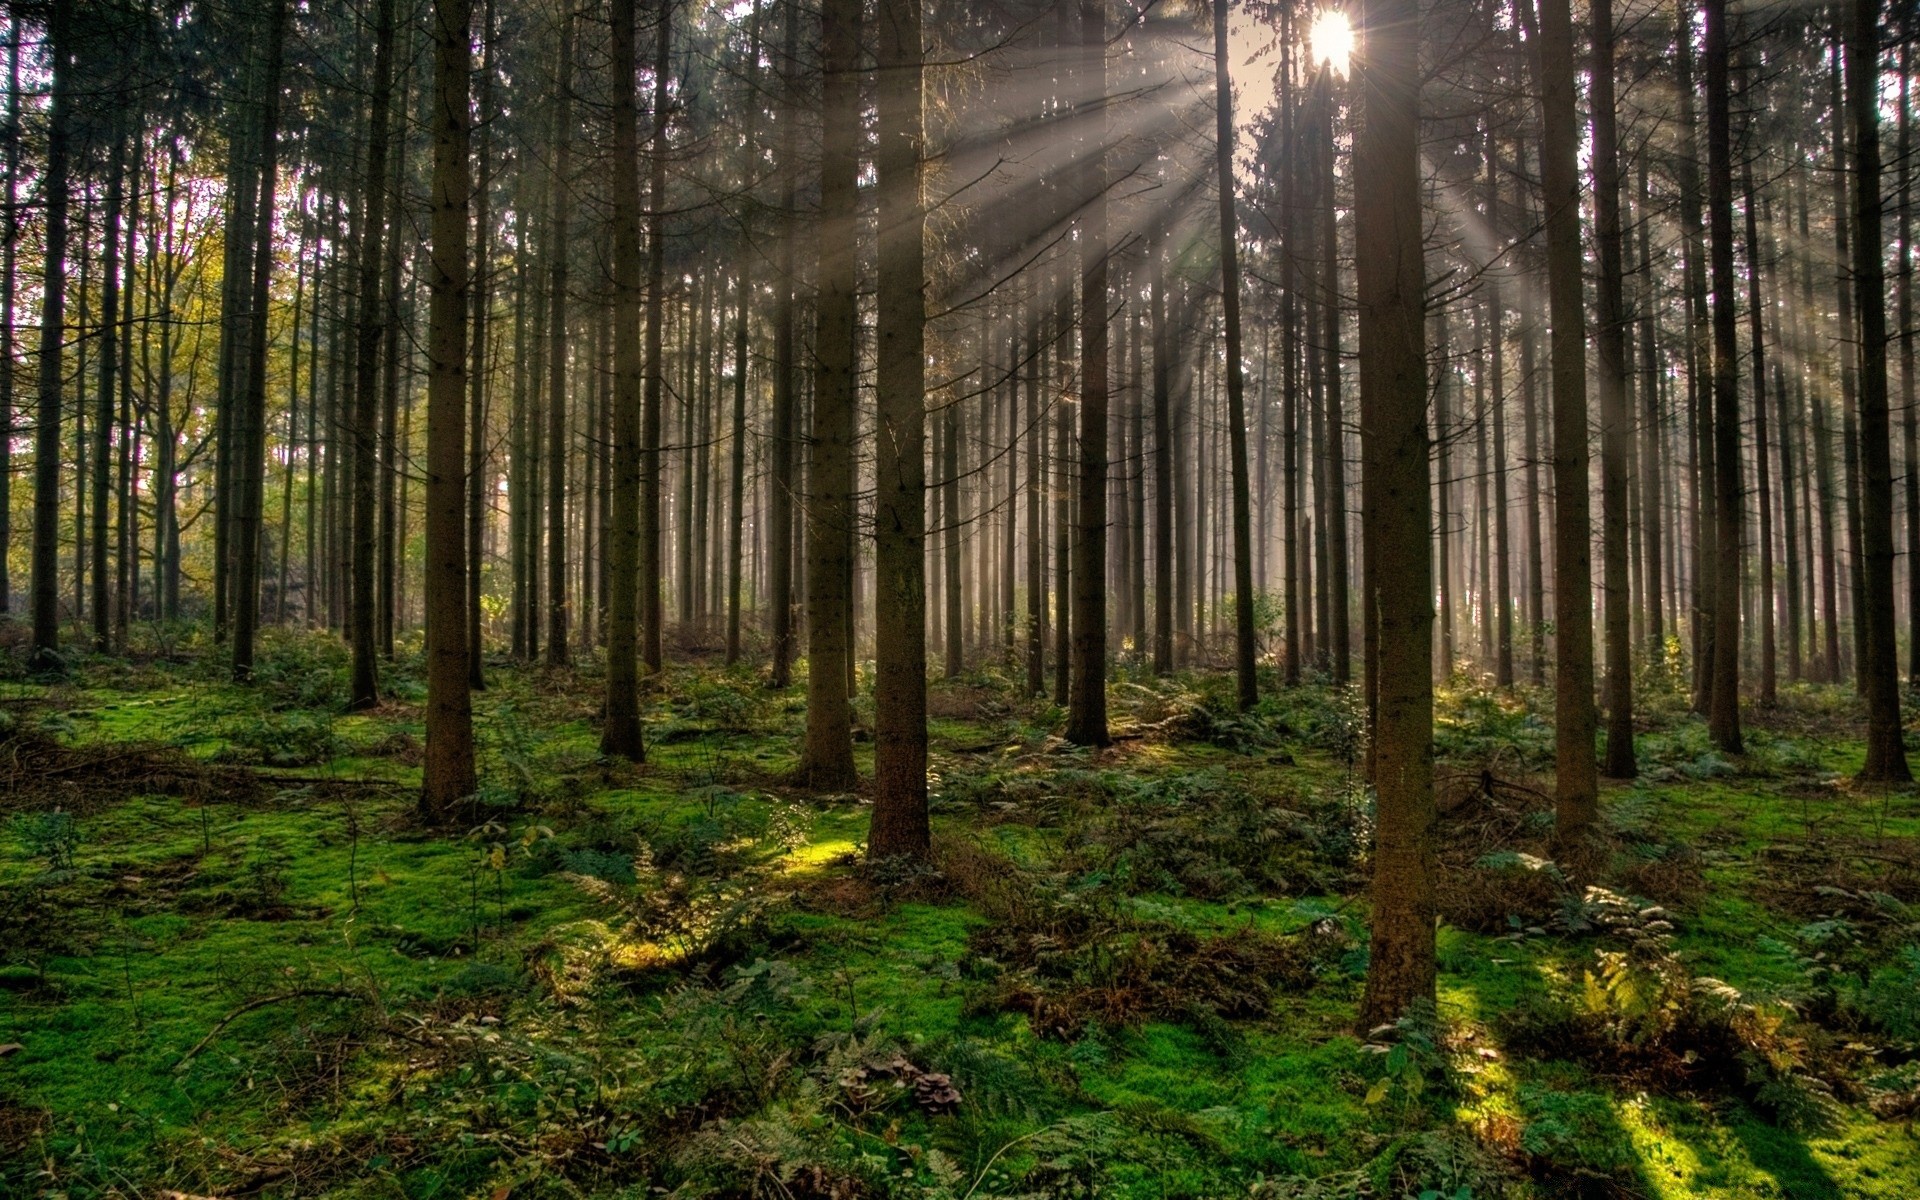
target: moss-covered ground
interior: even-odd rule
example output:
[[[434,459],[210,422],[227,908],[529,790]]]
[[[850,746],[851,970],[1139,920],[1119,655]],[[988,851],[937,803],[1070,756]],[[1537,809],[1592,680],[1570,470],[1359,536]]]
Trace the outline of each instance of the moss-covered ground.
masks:
[[[598,674],[494,664],[475,706],[483,788],[459,829],[422,828],[411,809],[422,734],[418,664],[402,656],[381,709],[340,716],[345,660],[330,641],[276,638],[253,686],[226,683],[218,655],[188,642],[168,658],[82,660],[63,681],[0,681],[0,1195],[143,1196],[1395,1197],[1608,1196],[1753,1198],[1920,1197],[1920,805],[1912,792],[1856,788],[1861,711],[1844,691],[1795,687],[1749,717],[1748,754],[1719,756],[1663,678],[1647,679],[1639,780],[1606,786],[1604,831],[1578,862],[1551,862],[1550,698],[1457,682],[1440,697],[1440,971],[1437,1009],[1384,1031],[1352,1027],[1364,971],[1369,806],[1355,697],[1312,684],[1235,715],[1225,681],[1200,673],[1159,681],[1123,668],[1112,689],[1117,745],[1094,753],[1060,743],[1058,712],[989,671],[933,687],[934,868],[862,865],[864,798],[788,788],[803,720],[803,689],[771,694],[752,673],[680,666],[650,685],[647,765],[609,765],[594,753]]]

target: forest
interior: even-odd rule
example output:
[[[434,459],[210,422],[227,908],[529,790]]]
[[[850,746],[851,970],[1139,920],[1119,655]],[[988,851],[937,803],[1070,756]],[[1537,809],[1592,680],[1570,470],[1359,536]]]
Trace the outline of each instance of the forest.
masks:
[[[1907,1200],[1920,1195],[1920,822],[1906,732],[1920,717],[1920,409],[1916,405],[1914,62],[1920,12],[1909,0],[139,0],[135,0],[5,0],[0,202],[0,1196],[204,1200],[364,1197],[1058,1200]]]

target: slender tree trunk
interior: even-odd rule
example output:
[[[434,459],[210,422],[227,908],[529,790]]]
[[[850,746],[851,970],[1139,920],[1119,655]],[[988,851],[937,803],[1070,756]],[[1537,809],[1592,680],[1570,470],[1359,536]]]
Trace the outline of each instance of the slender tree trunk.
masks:
[[[1172,672],[1175,599],[1174,538],[1174,431],[1171,408],[1171,339],[1166,322],[1164,269],[1167,251],[1165,233],[1158,233],[1148,251],[1150,262],[1150,310],[1152,369],[1155,582],[1153,668],[1158,676]]]
[[[45,198],[43,291],[38,362],[38,395],[35,430],[34,536],[31,565],[32,666],[41,672],[60,669],[58,594],[60,447],[66,290],[65,261],[68,248],[69,152],[72,112],[70,47],[72,11],[67,4],[51,5],[47,33],[47,51],[52,76],[42,192]]]
[[[365,217],[359,256],[359,325],[356,332],[351,436],[354,444],[353,475],[351,655],[348,710],[366,709],[378,703],[375,614],[375,454],[378,357],[386,310],[381,298],[382,232],[386,227],[390,111],[392,106],[396,0],[379,0],[376,12],[374,75],[368,142]]]
[[[109,503],[113,478],[108,468],[115,417],[114,397],[119,364],[120,236],[124,208],[125,138],[120,128],[122,116],[113,120],[112,146],[107,167],[107,192],[104,218],[101,293],[101,332],[98,362],[98,389],[92,429],[91,527],[90,614],[92,621],[92,649],[103,654],[111,648],[111,616],[108,569]]]
[[[645,391],[641,419],[641,532],[639,581],[643,590],[641,614],[641,654],[650,671],[658,674],[663,668],[662,637],[664,618],[660,464],[665,375],[662,341],[665,281],[666,162],[670,113],[669,92],[673,0],[659,0],[656,22],[653,113],[650,165],[645,343],[646,361]]]
[[[495,33],[493,0],[485,0],[481,30],[482,56],[476,109],[480,123],[474,196],[474,268],[470,283],[472,295],[472,343],[470,359],[467,465],[467,620],[469,683],[474,691],[484,690],[482,585],[487,521],[491,496],[488,437],[489,348],[492,257],[492,170],[491,147]]]
[[[546,477],[548,618],[546,660],[548,666],[565,666],[570,662],[570,611],[568,594],[566,497],[567,493],[568,324],[567,293],[569,285],[571,164],[573,20],[570,12],[561,21],[553,158],[553,187],[550,236],[547,467]]]
[[[1596,237],[1600,269],[1596,329],[1602,449],[1603,596],[1607,727],[1606,776],[1619,780],[1636,775],[1633,737],[1631,626],[1629,560],[1628,461],[1633,430],[1629,380],[1628,314],[1625,301],[1620,176],[1615,108],[1613,7],[1611,0],[1591,0],[1592,159]]]
[[[1251,502],[1243,377],[1237,218],[1235,208],[1233,163],[1234,137],[1232,97],[1228,50],[1228,0],[1213,0],[1216,103],[1216,163],[1219,206],[1223,309],[1226,341],[1226,383],[1233,497],[1232,503],[1236,636],[1236,690],[1241,710],[1250,710],[1258,701],[1252,563]]]
[[[435,82],[430,125],[434,136],[432,181],[426,489],[426,542],[429,548],[425,574],[427,692],[421,812],[430,822],[448,820],[476,789],[465,606],[463,402],[465,398],[466,318],[468,303],[468,232],[470,203],[469,108],[471,0],[434,0]]]
[[[1727,753],[1742,752],[1738,697],[1743,498],[1741,494],[1738,358],[1733,268],[1730,82],[1726,0],[1706,0],[1704,57],[1707,77],[1710,251],[1713,292],[1713,381],[1714,492],[1716,505],[1714,651],[1709,727],[1716,744]]]
[[[267,61],[264,78],[259,157],[260,180],[252,280],[251,330],[247,339],[248,363],[244,411],[239,422],[235,464],[239,505],[235,527],[232,673],[237,682],[248,682],[252,677],[259,609],[259,580],[265,468],[265,406],[269,342],[269,311],[278,157],[278,130],[285,27],[288,20],[286,0],[275,0],[269,20]]]
[[[1762,301],[1762,272],[1765,252],[1758,235],[1758,205],[1750,158],[1742,166],[1745,219],[1744,241],[1747,257],[1748,312],[1752,358],[1752,384],[1760,566],[1758,610],[1761,638],[1761,674],[1760,703],[1769,707],[1776,701],[1777,679],[1774,610],[1774,567],[1766,389],[1766,361],[1764,318],[1767,310]]]
[[[12,445],[15,432],[15,382],[16,348],[15,303],[20,226],[18,202],[21,132],[21,91],[19,73],[21,19],[17,15],[8,22],[8,102],[5,138],[5,207],[0,216],[0,292],[0,616],[10,612],[12,587],[9,563],[12,546]]]

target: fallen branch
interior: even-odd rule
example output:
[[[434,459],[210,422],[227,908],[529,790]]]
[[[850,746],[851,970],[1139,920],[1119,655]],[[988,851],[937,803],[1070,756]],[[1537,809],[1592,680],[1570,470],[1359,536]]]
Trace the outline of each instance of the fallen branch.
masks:
[[[304,988],[281,993],[258,997],[243,1004],[226,1015],[193,1047],[181,1058],[174,1068],[176,1072],[181,1071],[223,1031],[230,1023],[249,1012],[277,1003],[293,999],[312,997],[343,998],[360,998],[360,993],[344,989],[330,988]]]

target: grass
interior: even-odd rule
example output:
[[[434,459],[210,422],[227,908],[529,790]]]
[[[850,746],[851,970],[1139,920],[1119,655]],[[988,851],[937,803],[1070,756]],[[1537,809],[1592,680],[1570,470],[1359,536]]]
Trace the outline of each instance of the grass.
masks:
[[[1904,1197],[1920,1194],[1920,1143],[1884,1081],[1920,1050],[1882,1002],[1916,938],[1916,798],[1850,788],[1860,718],[1850,696],[1801,687],[1750,720],[1752,752],[1729,762],[1670,704],[1639,739],[1642,779],[1607,789],[1613,856],[1602,881],[1668,917],[1646,970],[1722,979],[1752,1014],[1789,1013],[1742,1075],[1689,1082],[1639,1068],[1654,1044],[1622,1040],[1601,1057],[1535,1031],[1644,1020],[1640,1009],[1583,1010],[1587,978],[1628,935],[1590,921],[1577,887],[1487,865],[1535,845],[1551,734],[1539,696],[1491,694],[1462,679],[1442,691],[1437,735],[1444,778],[1492,771],[1513,788],[1447,819],[1449,890],[1434,1019],[1381,1036],[1352,1029],[1364,971],[1366,799],[1353,780],[1352,700],[1316,684],[1235,717],[1219,679],[1127,677],[1113,689],[1119,726],[1163,731],[1095,754],[1060,746],[1050,719],[990,672],[934,690],[935,873],[862,868],[863,800],[787,789],[804,709],[745,674],[677,667],[649,693],[650,764],[626,769],[594,756],[595,671],[496,670],[475,704],[486,812],[465,830],[421,830],[410,817],[421,732],[416,662],[392,671],[394,700],[368,715],[337,716],[345,661],[324,638],[272,639],[255,688],[230,685],[212,660],[81,663],[64,683],[0,682],[0,738],[51,738],[84,765],[169,746],[209,772],[243,767],[260,784],[246,794],[78,788],[66,863],[32,819],[68,794],[44,780],[0,802],[0,1042],[20,1046],[0,1059],[0,1191],[21,1195],[518,1196],[1395,1196]],[[1752,1081],[1783,1078],[1820,1092],[1816,1122]]]

